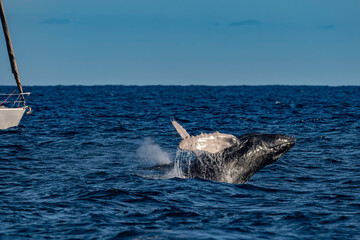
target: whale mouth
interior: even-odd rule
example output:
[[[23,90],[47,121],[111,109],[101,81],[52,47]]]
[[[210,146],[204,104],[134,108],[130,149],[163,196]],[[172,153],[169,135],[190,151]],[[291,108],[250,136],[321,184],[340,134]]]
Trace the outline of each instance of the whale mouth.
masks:
[[[266,142],[266,146],[270,149],[281,149],[285,147],[290,147],[290,148],[295,145],[296,141],[296,140],[294,137],[286,135],[281,135],[276,134],[272,135],[267,135],[272,137],[264,142]]]
[[[275,161],[278,159],[291,149],[296,143],[296,139],[293,137],[285,135],[282,135],[280,139],[279,137],[277,140],[277,144],[270,146],[270,148],[274,153],[274,155],[272,157],[273,161]]]
[[[294,146],[296,143],[296,139],[293,137],[287,136],[288,138],[281,140],[283,141],[275,145],[270,146],[270,148],[276,149],[277,148],[281,148],[289,146],[290,148]]]

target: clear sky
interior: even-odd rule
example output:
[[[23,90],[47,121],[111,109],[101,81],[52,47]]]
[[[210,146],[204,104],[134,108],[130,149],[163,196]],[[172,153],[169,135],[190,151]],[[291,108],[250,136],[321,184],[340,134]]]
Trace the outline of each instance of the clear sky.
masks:
[[[21,78],[23,85],[69,85],[128,84],[145,85],[153,84],[186,85],[194,84],[209,85],[264,85],[272,84],[295,85],[360,85],[360,0],[153,0],[3,0]],[[3,34],[0,38],[0,85],[12,85],[13,81],[7,56]]]

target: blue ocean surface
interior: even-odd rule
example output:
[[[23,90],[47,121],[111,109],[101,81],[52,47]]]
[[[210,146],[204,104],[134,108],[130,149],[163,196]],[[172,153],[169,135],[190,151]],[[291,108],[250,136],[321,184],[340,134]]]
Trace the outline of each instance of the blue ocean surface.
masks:
[[[33,110],[33,114],[25,115],[19,127],[0,131],[0,239],[360,239],[360,87],[261,86],[212,87],[200,86],[76,86],[28,87],[24,90],[33,92],[27,101]],[[245,184],[231,184],[202,179],[185,179],[151,170],[153,166],[173,162],[181,138],[171,124],[171,119],[175,119],[192,135],[217,131],[238,136],[247,133],[280,133],[294,136],[297,140],[296,145],[276,162],[259,171]],[[0,87],[0,92],[12,92],[15,87]]]

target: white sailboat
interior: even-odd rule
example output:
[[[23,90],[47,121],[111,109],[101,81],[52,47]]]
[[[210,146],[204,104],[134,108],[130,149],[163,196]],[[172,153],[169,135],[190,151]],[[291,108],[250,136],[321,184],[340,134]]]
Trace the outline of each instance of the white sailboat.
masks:
[[[25,96],[31,93],[24,93],[20,80],[14,53],[12,46],[9,32],[5,16],[2,0],[0,0],[0,16],[5,38],[9,57],[10,63],[18,89],[18,93],[14,95],[15,91],[10,94],[0,94],[1,97],[7,98],[0,103],[0,129],[6,129],[12,127],[18,126],[26,110],[32,110],[26,104],[25,100]],[[11,101],[10,97],[11,98],[17,97],[15,100]]]

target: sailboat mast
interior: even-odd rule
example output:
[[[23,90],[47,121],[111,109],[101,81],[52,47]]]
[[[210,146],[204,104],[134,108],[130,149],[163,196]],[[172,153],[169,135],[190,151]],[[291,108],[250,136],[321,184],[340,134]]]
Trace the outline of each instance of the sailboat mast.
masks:
[[[21,99],[24,103],[25,105],[25,100],[24,98],[22,86],[21,84],[17,66],[13,49],[10,37],[10,32],[9,34],[8,26],[6,21],[5,14],[2,2],[2,0],[0,0],[0,16],[4,33],[5,38],[7,46],[7,49],[11,66],[12,70],[12,72],[14,75],[15,80],[17,84],[19,92],[21,95]]]

